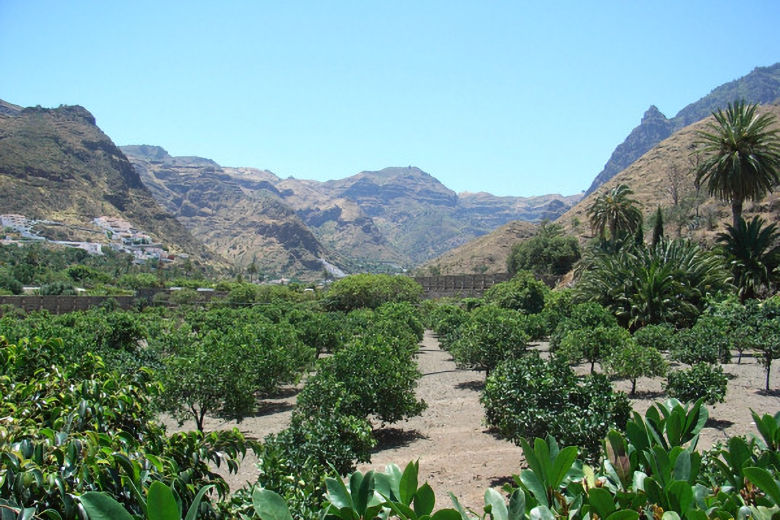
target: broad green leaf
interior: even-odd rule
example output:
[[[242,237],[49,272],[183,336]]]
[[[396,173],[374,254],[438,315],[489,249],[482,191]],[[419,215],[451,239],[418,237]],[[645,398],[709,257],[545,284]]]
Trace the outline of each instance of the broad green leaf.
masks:
[[[186,515],[185,520],[196,520],[200,504],[204,496],[215,485],[211,485],[203,486],[196,495]]]
[[[679,446],[682,444],[682,440],[684,421],[682,410],[678,408],[671,413],[666,422],[666,431],[670,447]]]
[[[780,505],[780,487],[769,472],[762,468],[752,467],[744,467],[744,473],[747,478],[764,492],[772,501],[776,505]]]
[[[127,512],[121,504],[105,493],[99,492],[90,492],[82,494],[80,498],[81,503],[88,515],[90,520],[133,520],[132,516]]]
[[[508,520],[508,510],[505,502],[503,496],[493,489],[489,488],[485,491],[484,500],[486,506],[490,506],[493,520]]]
[[[542,480],[544,478],[544,474],[543,469],[539,460],[534,450],[527,441],[523,437],[520,440],[526,462],[531,470],[537,475],[538,479]]]
[[[534,441],[534,450],[541,466],[543,472],[540,476],[547,485],[552,485],[551,479],[553,470],[552,465],[549,447],[546,441],[540,438],[536,438]]]
[[[280,495],[270,490],[264,489],[257,489],[252,493],[253,506],[256,514],[263,520],[293,520],[286,503]]]
[[[359,496],[360,494],[360,488],[362,484],[363,480],[363,474],[359,471],[354,471],[349,478],[349,491],[352,499],[353,505],[359,515],[362,513],[362,509],[359,504],[360,500]]]
[[[551,473],[549,477],[550,481],[549,483],[554,489],[558,488],[575,461],[578,453],[577,447],[573,446],[569,446],[560,451],[553,464]]]
[[[449,492],[448,494],[456,510],[459,514],[462,520],[472,520],[453,493]]]
[[[676,512],[672,511],[666,511],[662,516],[662,520],[680,520],[680,517]]]
[[[669,500],[671,510],[677,511],[681,515],[685,514],[693,502],[694,498],[692,486],[686,481],[679,480],[675,480],[668,485],[665,490]]]
[[[352,509],[353,505],[352,500],[344,483],[339,479],[335,479],[330,477],[326,478],[327,498],[337,509],[348,508]]]
[[[419,516],[430,515],[434,508],[435,504],[435,494],[431,487],[425,482],[417,491],[414,498],[413,505],[415,513]]]
[[[691,473],[691,454],[686,450],[679,453],[676,459],[672,476],[676,480],[688,481]]]
[[[613,498],[610,492],[604,488],[594,488],[589,490],[588,495],[588,501],[601,518],[606,518],[616,510]]]
[[[171,488],[159,481],[156,481],[151,484],[147,494],[147,516],[148,520],[181,520],[181,513]]]
[[[400,502],[387,502],[387,506],[388,506],[403,520],[417,520],[417,517],[413,510],[408,506]]]
[[[625,510],[616,511],[606,518],[606,520],[637,520],[639,517],[639,513],[636,511],[628,509],[623,509]]]
[[[546,506],[541,505],[533,508],[530,512],[529,516],[530,520],[555,520],[555,516],[550,509]]]
[[[355,509],[359,516],[365,516],[365,512],[370,500],[374,494],[373,475],[373,471],[369,471],[364,475],[358,491],[357,499],[353,493],[353,502],[355,505]]]
[[[411,503],[417,490],[418,482],[418,472],[419,464],[416,462],[410,462],[406,467],[404,471],[399,484],[400,500],[404,505],[409,506]]]
[[[539,479],[536,473],[530,470],[523,470],[520,474],[520,478],[522,483],[531,493],[536,499],[538,503],[545,506],[549,506],[549,504],[545,487]]]
[[[516,489],[512,494],[510,498],[508,512],[508,520],[523,520],[525,515],[526,505],[526,499],[524,491],[521,489]]]
[[[451,509],[442,509],[433,514],[430,518],[430,520],[463,520],[460,512],[454,509]]]

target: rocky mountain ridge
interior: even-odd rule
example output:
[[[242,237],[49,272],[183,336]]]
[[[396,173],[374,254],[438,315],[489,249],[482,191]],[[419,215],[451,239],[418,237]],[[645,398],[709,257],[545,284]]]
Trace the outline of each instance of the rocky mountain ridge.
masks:
[[[743,100],[750,103],[769,104],[780,98],[780,62],[767,67],[757,67],[745,76],[717,87],[707,95],[681,109],[673,118],[668,118],[653,105],[645,112],[640,123],[614,151],[602,170],[595,178],[584,195],[589,196],[600,186],[629,166],[656,145],[677,131],[691,124],[710,116],[712,112],[736,100]]]
[[[92,114],[81,106],[63,106],[53,109],[23,108],[2,101],[0,105],[0,213],[13,213],[36,219],[44,219],[76,225],[88,225],[97,216],[120,217],[149,233],[154,240],[160,242],[174,253],[188,253],[196,262],[221,263],[220,259],[198,241],[171,215],[160,208],[126,157],[96,125]]]
[[[288,220],[288,235],[302,237],[302,233],[290,233],[291,226],[304,225],[319,245],[310,239],[302,242],[312,246],[305,255],[302,248],[294,255],[306,269],[312,269],[314,259],[325,259],[349,271],[375,270],[397,270],[411,267],[468,241],[512,220],[520,219],[537,220],[556,217],[578,200],[580,196],[498,197],[484,193],[458,195],[427,173],[413,166],[362,172],[346,178],[324,182],[291,178],[281,179],[270,171],[251,168],[222,167],[206,159],[172,157],[159,147],[130,146],[123,148],[161,204],[176,215],[192,230],[218,251],[244,265],[259,257],[266,258],[267,244],[248,247],[245,239],[230,241],[228,237],[242,235],[235,227],[250,223],[250,215],[271,214]],[[231,203],[216,205],[220,202],[213,194],[220,182],[224,184],[220,189]],[[224,193],[231,185],[234,192],[229,196]],[[254,200],[252,204],[240,201],[242,197]]]

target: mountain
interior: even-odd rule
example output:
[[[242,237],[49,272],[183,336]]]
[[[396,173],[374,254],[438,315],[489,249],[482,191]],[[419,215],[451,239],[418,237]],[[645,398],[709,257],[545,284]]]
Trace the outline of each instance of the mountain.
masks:
[[[674,237],[680,236],[702,241],[713,241],[716,233],[725,230],[725,224],[730,222],[731,216],[730,203],[722,202],[708,196],[705,189],[697,190],[694,184],[693,168],[696,162],[697,132],[702,130],[715,119],[711,116],[685,127],[659,143],[633,163],[582,200],[557,220],[568,230],[585,239],[593,236],[588,223],[587,211],[597,196],[619,184],[627,184],[634,192],[633,198],[638,202],[645,217],[645,230],[652,229],[649,219],[659,205],[664,211],[665,234]],[[761,201],[744,203],[744,215],[747,220],[758,214],[770,222],[780,222],[780,194],[777,190]],[[780,104],[760,106],[759,113],[772,113],[780,121]],[[780,131],[780,122],[777,127]]]
[[[206,244],[236,263],[246,266],[254,260],[264,271],[300,275],[306,271],[321,272],[323,259],[349,272],[366,271],[394,271],[415,266],[516,219],[538,220],[556,218],[579,200],[579,196],[498,197],[485,193],[458,195],[429,174],[415,167],[392,167],[377,171],[366,171],[342,179],[323,182],[291,178],[281,179],[271,172],[252,168],[223,167],[207,159],[188,157],[171,157],[162,148],[150,146],[127,146],[122,148],[158,201]]]
[[[55,109],[23,108],[0,101],[0,213],[18,213],[34,219],[46,219],[76,226],[90,226],[93,218],[100,216],[119,217],[128,221],[173,252],[193,254],[195,261],[220,262],[219,258],[205,248],[177,220],[158,205],[125,156],[98,127],[92,114],[80,106],[61,106]],[[76,228],[59,234],[78,233]],[[78,239],[78,236],[60,236],[67,239]]]
[[[653,105],[645,113],[639,126],[633,129],[627,138],[615,150],[603,169],[595,178],[585,194],[590,195],[600,186],[630,165],[657,144],[682,128],[710,116],[712,112],[719,108],[725,108],[731,101],[742,100],[750,103],[769,104],[780,98],[780,62],[768,67],[757,67],[746,76],[719,86],[706,96],[680,110],[675,117],[668,119]]]
[[[217,252],[238,266],[247,267],[253,263],[263,274],[311,279],[319,278],[323,268],[322,260],[337,261],[326,250],[291,208],[283,202],[275,185],[280,180],[270,172],[247,168],[239,169],[223,168],[210,159],[195,157],[172,157],[161,147],[141,145],[121,147],[125,154],[129,157],[140,177],[159,203],[197,237]]]
[[[277,185],[285,201],[292,206],[323,242],[330,244],[345,257],[353,257],[363,249],[359,241],[347,242],[333,238],[335,230],[362,228],[374,248],[382,248],[384,259],[403,263],[410,266],[419,265],[511,221],[521,219],[531,221],[556,218],[579,200],[580,196],[549,195],[536,197],[499,197],[486,193],[455,193],[429,174],[415,167],[392,167],[377,171],[367,171],[342,179],[321,183],[288,179]]]
[[[535,234],[538,226],[534,223],[523,221],[512,221],[485,235],[481,236],[426,263],[419,267],[417,271],[422,275],[483,274],[507,273],[507,260],[514,244],[529,238]]]

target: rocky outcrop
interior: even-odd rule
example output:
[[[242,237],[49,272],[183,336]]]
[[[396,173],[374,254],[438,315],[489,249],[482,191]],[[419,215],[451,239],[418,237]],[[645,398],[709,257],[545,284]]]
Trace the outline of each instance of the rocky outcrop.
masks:
[[[757,67],[746,76],[719,86],[706,96],[680,110],[674,118],[668,119],[654,106],[650,107],[643,117],[641,122],[615,150],[602,171],[598,174],[584,195],[589,195],[597,188],[633,163],[653,147],[680,129],[710,116],[713,111],[725,107],[736,100],[743,100],[750,103],[768,104],[780,98],[780,63],[767,67]]]

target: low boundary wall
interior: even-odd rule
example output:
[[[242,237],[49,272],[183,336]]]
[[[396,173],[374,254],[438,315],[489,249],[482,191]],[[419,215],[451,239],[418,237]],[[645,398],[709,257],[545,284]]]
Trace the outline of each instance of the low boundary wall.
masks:
[[[423,297],[427,299],[446,297],[480,297],[484,292],[495,284],[509,280],[511,277],[509,273],[500,273],[496,274],[452,275],[417,277],[413,278],[423,287]]]
[[[59,314],[77,311],[82,311],[87,310],[92,307],[103,305],[109,300],[114,300],[119,308],[126,309],[132,308],[135,304],[136,298],[133,296],[74,296],[52,295],[47,296],[29,295],[20,295],[18,296],[0,296],[0,305],[12,305],[27,311],[46,310],[54,314]]]

